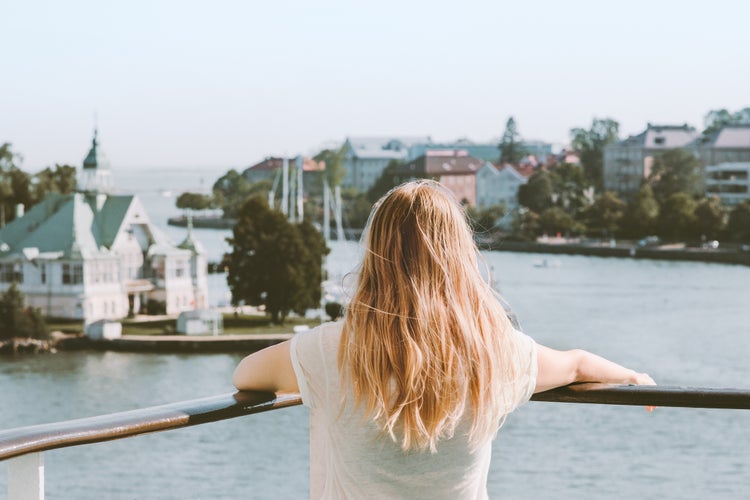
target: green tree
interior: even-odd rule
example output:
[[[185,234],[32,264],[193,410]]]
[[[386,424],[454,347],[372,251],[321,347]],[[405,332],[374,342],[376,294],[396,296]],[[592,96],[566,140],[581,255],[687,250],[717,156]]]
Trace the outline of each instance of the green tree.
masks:
[[[499,220],[503,218],[505,214],[505,205],[499,204],[480,209],[472,205],[467,206],[466,211],[470,224],[475,232],[484,232],[494,230]]]
[[[263,197],[256,195],[247,200],[240,208],[230,241],[232,251],[228,258],[229,270],[227,278],[235,305],[241,301],[251,305],[264,305],[273,322],[282,324],[291,311],[302,313],[305,309],[318,306],[320,298],[322,256],[328,252],[321,236],[315,232],[308,221],[298,225],[291,224],[280,211],[271,210]]]
[[[404,166],[404,162],[397,160],[390,160],[374,184],[368,189],[366,197],[369,202],[373,204],[377,201],[391,189],[401,183],[402,176],[398,175],[398,171]]]
[[[203,210],[211,207],[213,200],[211,196],[201,193],[185,192],[180,194],[176,200],[176,207],[180,209]]]
[[[537,213],[522,207],[515,214],[512,224],[512,233],[514,238],[525,241],[530,241],[535,239],[541,232],[541,227],[539,221],[539,216]]]
[[[588,230],[593,234],[598,234],[604,237],[614,235],[619,229],[619,224],[625,212],[626,204],[614,192],[605,192],[595,198],[594,203],[585,210],[584,218]]]
[[[359,193],[354,190],[342,190],[343,218],[344,227],[357,228],[364,228],[369,217],[370,212],[372,208],[372,204],[369,200],[367,194],[363,193]]]
[[[500,153],[499,161],[502,163],[509,163],[516,164],[524,157],[524,150],[520,135],[517,130],[517,126],[514,119],[511,115],[507,120],[505,130],[501,140],[498,146]]]
[[[592,194],[590,189],[590,185],[581,167],[567,163],[562,163],[553,169],[550,173],[550,178],[552,182],[553,199],[556,206],[560,207],[570,215],[575,217],[586,207],[590,204],[589,198]]]
[[[700,161],[689,151],[682,149],[672,149],[655,156],[652,169],[647,181],[652,187],[656,199],[661,205],[673,194],[681,192],[695,196],[699,194],[702,188],[702,180],[700,172]]]
[[[535,212],[540,213],[546,209],[553,206],[553,197],[554,193],[553,180],[549,172],[545,170],[540,170],[530,177],[527,183],[520,186],[518,192],[518,198],[519,204]]]
[[[601,119],[593,119],[591,127],[587,130],[582,128],[571,128],[572,148],[579,152],[582,166],[586,176],[597,191],[603,191],[603,152],[605,146],[618,140],[618,136],[619,126],[618,122],[609,118]]]
[[[75,192],[77,185],[76,170],[75,166],[56,164],[54,169],[47,167],[43,170],[35,174],[31,179],[33,204],[35,204],[43,200],[49,192],[56,192],[62,194],[67,194]]]
[[[12,283],[10,288],[0,297],[0,338],[11,338],[15,337],[28,338],[45,339],[49,337],[49,332],[45,322],[39,310],[25,306],[25,297],[22,292],[18,289],[16,284]]]
[[[730,213],[727,228],[729,236],[734,241],[746,243],[750,243],[750,200],[746,200],[733,208]]]
[[[656,230],[659,213],[659,205],[654,196],[653,191],[650,186],[644,184],[630,201],[627,206],[620,224],[621,228],[621,234],[626,237],[635,238],[639,238],[653,234]]]
[[[733,113],[725,109],[710,110],[704,117],[704,124],[705,128],[703,132],[705,135],[717,131],[727,125],[750,125],[750,107],[747,107]]]
[[[567,213],[559,207],[551,207],[546,209],[539,214],[539,226],[544,233],[552,235],[561,234],[561,235],[576,234],[581,232],[585,229],[581,224],[577,222]]]
[[[0,228],[8,222],[12,221],[15,215],[15,206],[20,203],[30,207],[32,203],[30,175],[19,169],[16,163],[21,161],[20,155],[13,152],[9,143],[0,144]]]
[[[678,192],[671,195],[661,204],[658,223],[659,233],[663,238],[674,240],[672,241],[691,239],[696,237],[696,227],[695,210],[697,205],[693,198],[687,193]]]
[[[707,239],[716,239],[723,231],[726,224],[726,214],[719,197],[711,197],[699,200],[694,211],[696,230],[698,234]]]
[[[252,191],[252,184],[240,173],[236,169],[231,169],[214,183],[212,190],[214,198],[214,204],[223,210],[224,217],[229,218],[235,217],[236,213]]]
[[[330,187],[333,188],[340,184],[346,173],[344,165],[344,151],[342,147],[338,149],[325,149],[319,152],[313,159],[316,161],[325,163],[325,177]]]

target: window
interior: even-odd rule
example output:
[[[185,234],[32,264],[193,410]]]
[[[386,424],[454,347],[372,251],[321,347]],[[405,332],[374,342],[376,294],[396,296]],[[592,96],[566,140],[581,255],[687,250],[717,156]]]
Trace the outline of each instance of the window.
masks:
[[[83,283],[83,264],[79,263],[64,263],[63,265],[62,280],[63,284],[79,284]]]
[[[46,284],[47,280],[47,268],[46,263],[42,263],[40,266],[41,278],[41,284]]]
[[[17,263],[2,263],[0,266],[0,282],[5,283],[10,283],[14,282],[19,283],[23,283],[23,275],[22,268],[21,264]]]
[[[663,137],[656,137],[654,140],[655,144],[659,145],[663,145],[665,142],[665,138]]]

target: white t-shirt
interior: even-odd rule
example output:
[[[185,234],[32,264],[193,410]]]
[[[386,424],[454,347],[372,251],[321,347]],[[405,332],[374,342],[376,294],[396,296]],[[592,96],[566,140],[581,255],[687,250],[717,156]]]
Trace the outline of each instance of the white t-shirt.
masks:
[[[438,440],[436,453],[415,451],[404,452],[369,419],[363,417],[363,409],[355,409],[350,397],[346,398],[347,404],[342,408],[342,387],[337,362],[338,350],[343,322],[325,324],[312,330],[295,335],[291,343],[291,360],[298,382],[303,404],[310,408],[310,495],[315,499],[403,498],[408,499],[487,499],[486,483],[491,454],[491,443],[490,439],[473,451],[468,444],[467,434],[470,422],[460,423],[453,438]],[[519,343],[518,370],[522,375],[516,383],[517,400],[507,409],[506,414],[530,398],[535,386],[537,370],[536,347],[533,340],[524,334],[514,331],[515,340]]]

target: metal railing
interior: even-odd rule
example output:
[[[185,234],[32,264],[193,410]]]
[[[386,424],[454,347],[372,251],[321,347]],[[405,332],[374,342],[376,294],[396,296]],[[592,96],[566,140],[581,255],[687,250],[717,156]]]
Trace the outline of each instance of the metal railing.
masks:
[[[277,396],[269,393],[238,392],[171,404],[87,418],[0,431],[0,461],[8,460],[8,500],[44,499],[44,451],[130,437],[143,434],[192,426],[302,404],[297,394]],[[750,390],[656,386],[617,386],[601,384],[576,384],[536,394],[531,399],[535,401],[669,407],[736,409],[750,409]]]

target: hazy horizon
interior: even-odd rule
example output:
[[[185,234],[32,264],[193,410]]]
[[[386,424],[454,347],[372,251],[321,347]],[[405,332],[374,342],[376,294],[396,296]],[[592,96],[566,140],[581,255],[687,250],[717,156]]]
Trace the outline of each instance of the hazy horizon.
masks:
[[[501,137],[508,116],[514,116],[523,139],[566,144],[571,127],[588,127],[594,117],[618,120],[622,137],[642,131],[648,123],[689,124],[701,130],[703,116],[711,109],[726,108],[733,112],[750,105],[749,32],[746,28],[750,5],[742,1],[662,2],[527,1],[523,3],[418,1],[403,3],[387,0],[372,6],[327,0],[317,2],[283,1],[268,3],[221,1],[211,3],[138,0],[124,4],[9,0],[3,7],[4,29],[0,34],[6,78],[0,79],[0,143],[8,142],[24,157],[23,168],[32,172],[56,163],[80,165],[89,147],[94,126],[98,125],[102,147],[115,168],[243,168],[271,155],[309,154],[351,136],[430,136],[436,141],[464,138],[483,143]]]

